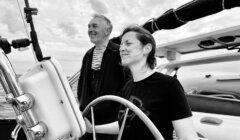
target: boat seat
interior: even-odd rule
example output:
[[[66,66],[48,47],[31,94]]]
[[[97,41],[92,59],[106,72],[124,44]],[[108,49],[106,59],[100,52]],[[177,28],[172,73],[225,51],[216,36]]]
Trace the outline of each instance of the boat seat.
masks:
[[[205,96],[206,95],[201,95],[187,94],[186,96],[192,111],[201,112],[218,114],[236,116],[240,116],[240,101],[237,100],[220,98]]]

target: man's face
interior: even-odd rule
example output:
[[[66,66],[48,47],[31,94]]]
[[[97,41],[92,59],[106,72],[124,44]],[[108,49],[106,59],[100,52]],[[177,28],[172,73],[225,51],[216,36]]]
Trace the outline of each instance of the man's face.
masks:
[[[107,22],[105,20],[98,17],[93,18],[89,23],[88,26],[88,34],[90,39],[92,43],[97,44],[98,44],[104,41],[108,35],[107,30]]]

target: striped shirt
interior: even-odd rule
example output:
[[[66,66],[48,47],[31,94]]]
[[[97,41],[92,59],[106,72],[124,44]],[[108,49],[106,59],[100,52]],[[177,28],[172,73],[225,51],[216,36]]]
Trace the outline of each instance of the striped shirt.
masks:
[[[106,49],[106,47],[104,47],[98,48],[96,46],[93,52],[93,55],[91,68],[94,70],[99,70],[101,67],[101,65],[103,54]]]

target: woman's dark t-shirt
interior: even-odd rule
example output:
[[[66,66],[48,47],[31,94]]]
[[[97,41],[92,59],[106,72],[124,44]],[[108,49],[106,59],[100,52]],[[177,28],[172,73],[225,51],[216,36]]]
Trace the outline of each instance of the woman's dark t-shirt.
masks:
[[[188,104],[182,87],[178,80],[172,77],[156,72],[148,77],[142,80],[137,82],[129,81],[125,86],[123,90],[123,96],[132,102],[142,110],[150,119],[155,125],[163,136],[165,140],[173,140],[173,128],[172,121],[192,116],[190,108]],[[132,139],[141,140],[150,140],[155,139],[151,133],[145,125],[134,113],[130,111],[127,119],[122,138],[122,140],[134,140]],[[124,110],[120,110],[119,117],[120,123],[124,115]]]

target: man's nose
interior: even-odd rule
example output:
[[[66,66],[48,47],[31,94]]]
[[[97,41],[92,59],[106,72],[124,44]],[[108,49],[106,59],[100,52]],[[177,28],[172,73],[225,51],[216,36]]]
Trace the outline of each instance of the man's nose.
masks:
[[[88,34],[90,34],[94,31],[93,28],[88,28]]]
[[[88,31],[92,31],[93,29],[93,28],[90,24],[88,27]]]
[[[92,28],[90,26],[88,29],[88,32],[92,31]]]

